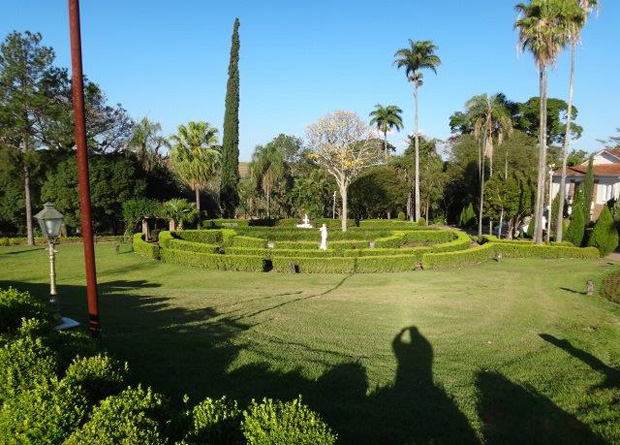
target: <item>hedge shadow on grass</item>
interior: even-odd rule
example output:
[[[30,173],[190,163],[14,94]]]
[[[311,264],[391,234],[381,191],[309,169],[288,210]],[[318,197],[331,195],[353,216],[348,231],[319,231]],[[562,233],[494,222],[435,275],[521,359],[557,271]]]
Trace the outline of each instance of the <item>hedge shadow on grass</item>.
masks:
[[[565,351],[572,356],[578,359],[587,365],[593,370],[605,376],[605,381],[598,385],[599,388],[620,388],[620,369],[616,369],[609,366],[593,355],[581,349],[575,347],[566,339],[561,340],[549,334],[543,334],[538,335],[544,340]]]
[[[600,443],[600,441],[590,428],[575,417],[554,404],[551,400],[529,387],[525,387],[511,381],[501,374],[494,372],[479,372],[476,377],[476,384],[479,392],[478,411],[483,424],[484,444],[522,444],[526,443],[547,444],[589,444]]]

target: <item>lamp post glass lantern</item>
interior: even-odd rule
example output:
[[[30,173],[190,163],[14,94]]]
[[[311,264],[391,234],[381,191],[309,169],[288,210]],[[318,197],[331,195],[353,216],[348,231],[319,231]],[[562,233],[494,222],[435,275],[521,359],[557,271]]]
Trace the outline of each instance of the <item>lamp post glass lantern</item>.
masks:
[[[44,204],[44,209],[34,216],[38,221],[43,235],[47,240],[50,265],[50,305],[52,322],[54,323],[55,329],[65,329],[78,326],[77,322],[71,319],[65,317],[61,317],[59,307],[56,284],[55,257],[56,252],[55,247],[59,240],[63,217],[63,214],[56,210],[53,204],[48,202]]]

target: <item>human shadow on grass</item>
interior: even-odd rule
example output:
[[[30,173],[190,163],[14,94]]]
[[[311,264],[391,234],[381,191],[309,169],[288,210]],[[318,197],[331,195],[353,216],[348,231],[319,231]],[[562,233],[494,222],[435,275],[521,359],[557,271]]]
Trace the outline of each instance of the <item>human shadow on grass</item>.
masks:
[[[560,287],[560,291],[561,290],[572,293],[582,295],[586,295],[586,292],[584,291],[580,291],[573,289],[565,287]]]
[[[273,397],[289,400],[301,394],[308,405],[319,413],[338,434],[342,444],[477,443],[477,439],[467,420],[447,393],[433,381],[433,350],[427,339],[414,326],[403,329],[393,337],[392,349],[398,364],[393,384],[370,389],[366,369],[355,356],[333,351],[318,350],[314,354],[312,345],[304,345],[310,360],[327,369],[318,379],[308,378],[300,366],[286,371],[274,369],[272,363],[283,358],[274,356],[269,362],[269,354],[281,353],[282,345],[272,350],[255,352],[241,335],[258,324],[268,322],[264,317],[252,324],[247,318],[229,317],[210,307],[189,308],[176,306],[175,295],[146,295],[140,290],[158,288],[159,284],[140,280],[130,281],[102,281],[99,288],[102,326],[103,330],[102,344],[116,357],[129,362],[134,379],[172,397],[173,402],[180,403],[183,394],[190,395],[190,403],[196,403],[207,396],[216,397],[227,395],[247,404],[252,398]],[[84,287],[79,286],[59,286],[63,314],[84,322],[86,311]],[[12,286],[46,299],[48,290],[47,284],[3,281],[0,287]],[[299,295],[292,292],[290,300],[297,300]]]
[[[549,399],[532,388],[523,386],[510,381],[503,375],[493,372],[479,372],[476,377],[476,383],[479,394],[478,405],[478,411],[483,423],[483,432],[485,444],[580,444],[595,444],[601,442],[588,426],[581,422],[574,416],[558,407]]]
[[[600,384],[599,387],[604,388],[620,388],[620,369],[612,368],[593,355],[581,349],[575,347],[567,340],[563,339],[559,339],[549,334],[538,334],[542,339],[567,352],[567,353],[580,360],[587,365],[593,370],[605,376],[605,381]]]

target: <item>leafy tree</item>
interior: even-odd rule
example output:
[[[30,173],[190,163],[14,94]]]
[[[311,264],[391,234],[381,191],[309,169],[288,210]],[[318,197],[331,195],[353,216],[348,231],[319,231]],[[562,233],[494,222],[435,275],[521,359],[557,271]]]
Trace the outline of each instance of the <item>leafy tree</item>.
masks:
[[[89,161],[89,173],[92,211],[94,224],[97,229],[111,228],[114,233],[119,233],[123,225],[123,203],[133,198],[144,196],[145,186],[144,180],[138,176],[138,172],[133,162],[121,154],[91,154]],[[77,168],[75,156],[67,156],[64,161],[60,162],[55,169],[47,173],[47,177],[42,187],[41,194],[43,200],[53,202],[58,210],[64,214],[64,222],[69,230],[75,230],[80,227],[81,216],[80,211],[77,181]]]
[[[366,168],[380,164],[383,158],[380,148],[370,140],[370,129],[357,114],[344,111],[337,111],[322,118],[307,128],[307,137],[311,151],[309,157],[334,177],[338,186],[342,202],[342,210],[341,215],[343,232],[347,231],[347,219],[348,215],[347,206],[348,199],[347,194],[349,186],[354,178]]]
[[[297,214],[294,216],[299,216],[304,213],[313,218],[327,216],[331,216],[329,209],[331,209],[332,194],[336,187],[324,171],[315,167],[310,169],[302,176],[295,177],[293,185],[289,193],[289,201],[294,203],[294,207]]]
[[[172,167],[181,180],[189,186],[195,192],[196,208],[200,212],[200,191],[215,179],[219,168],[220,160],[220,153],[214,146],[217,142],[217,130],[205,122],[197,122],[191,121],[186,125],[179,125],[177,134],[171,137],[173,144],[170,156]]]
[[[570,166],[574,166],[583,164],[588,158],[588,154],[586,151],[582,150],[573,150],[568,154],[567,161],[567,165]]]
[[[402,116],[401,118],[402,111],[399,107],[392,105],[384,106],[378,103],[370,114],[371,118],[372,118],[370,122],[371,126],[375,126],[384,136],[384,153],[387,158],[389,155],[388,148],[387,133],[395,128],[399,132],[403,127]]]
[[[459,226],[469,228],[474,226],[476,222],[476,218],[473,206],[470,202],[467,206],[463,207],[460,217],[459,222]]]
[[[539,142],[538,173],[534,240],[536,244],[543,244],[543,231],[542,222],[544,203],[544,194],[547,163],[547,94],[547,68],[555,62],[559,53],[568,41],[567,35],[568,23],[567,15],[570,2],[565,2],[561,0],[532,0],[527,4],[521,3],[515,6],[520,15],[515,24],[515,28],[519,31],[519,47],[523,50],[527,49],[532,53],[538,69],[539,75],[540,104],[539,109]]]
[[[141,222],[144,224],[146,219],[157,216],[160,208],[159,202],[153,199],[143,198],[133,198],[126,201],[122,204],[122,211],[123,219],[126,225],[125,233],[129,235],[133,233],[137,224]]]
[[[604,206],[598,220],[595,225],[592,233],[588,242],[588,245],[598,248],[602,257],[606,256],[615,250],[618,246],[619,240],[619,235],[614,220],[608,207]]]
[[[253,155],[250,169],[252,178],[255,182],[262,190],[265,196],[267,203],[267,217],[271,218],[271,201],[273,188],[277,186],[280,182],[284,180],[286,171],[285,154],[277,145],[271,144],[264,146],[257,146]]]
[[[138,161],[148,172],[162,163],[163,159],[160,150],[168,145],[167,141],[161,134],[161,125],[156,122],[151,122],[146,116],[139,122],[133,125],[131,137],[128,142],[128,147],[136,152]]]
[[[238,64],[240,44],[238,30],[241,23],[237,17],[234,23],[228,71],[227,91],[226,95],[222,152],[222,164],[220,198],[220,202],[224,217],[233,217],[238,203],[239,163],[239,72]]]
[[[407,78],[414,86],[415,111],[414,139],[415,141],[415,162],[414,169],[415,173],[414,186],[414,217],[416,221],[420,218],[419,149],[419,89],[423,84],[423,75],[421,70],[428,69],[436,73],[441,63],[440,59],[435,53],[438,48],[432,41],[415,41],[409,40],[409,47],[398,50],[395,55],[396,59],[394,63],[398,68],[404,68]]]
[[[485,159],[489,158],[489,174],[491,177],[493,170],[493,157],[495,141],[499,144],[512,133],[512,121],[509,110],[510,105],[503,94],[497,94],[490,96],[485,94],[472,97],[466,104],[466,108],[465,119],[469,120],[474,137],[481,142],[480,149],[478,156],[478,165],[480,180],[480,185],[478,231],[480,237],[482,234],[482,224],[484,208]]]
[[[393,166],[378,166],[369,169],[359,175],[352,183],[350,188],[349,199],[352,213],[356,219],[375,218],[385,217],[386,214],[395,214],[406,206],[407,192],[407,185],[395,171]]]
[[[570,67],[569,97],[566,121],[566,127],[562,155],[562,169],[559,196],[559,211],[557,225],[556,240],[561,242],[563,238],[562,226],[566,183],[566,172],[568,161],[568,149],[570,145],[570,135],[572,126],[573,108],[574,86],[576,59],[576,47],[579,42],[581,32],[585,24],[588,15],[594,7],[598,6],[598,0],[577,0],[578,7],[570,17],[567,29],[570,41],[571,62]]]
[[[51,75],[53,68],[54,53],[52,48],[41,45],[42,36],[38,34],[13,32],[8,35],[0,46],[0,143],[22,153],[19,159],[21,166],[24,192],[27,238],[29,246],[34,244],[32,213],[30,152],[35,149],[40,138],[36,128],[36,123],[45,111],[44,84]]]
[[[588,167],[584,180],[583,187],[583,214],[586,220],[586,224],[590,221],[591,215],[594,190],[593,158],[594,158],[592,154],[589,158]]]
[[[160,212],[161,216],[169,219],[169,229],[172,231],[177,230],[182,230],[185,224],[188,224],[194,221],[197,216],[198,211],[194,203],[190,203],[184,199],[175,198],[165,202],[161,207]]]
[[[566,136],[566,118],[568,110],[568,103],[562,99],[552,98],[547,98],[546,127],[546,136],[549,144],[562,144]],[[516,104],[516,112],[513,117],[515,129],[519,130],[530,136],[535,137],[539,137],[540,121],[540,97],[533,97],[525,102]],[[578,111],[573,105],[570,129],[570,136],[574,139],[580,138],[584,129],[573,121],[578,116]]]

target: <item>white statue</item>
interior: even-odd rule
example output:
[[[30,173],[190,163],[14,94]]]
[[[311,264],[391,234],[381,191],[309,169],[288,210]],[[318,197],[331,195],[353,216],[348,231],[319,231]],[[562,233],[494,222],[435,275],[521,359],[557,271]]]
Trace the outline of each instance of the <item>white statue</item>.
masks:
[[[298,224],[295,226],[299,228],[310,229],[314,227],[310,224],[310,220],[306,213],[305,214],[301,224]]]
[[[320,229],[319,229],[321,233],[321,240],[320,249],[325,250],[327,249],[327,241],[328,233],[327,228],[325,224],[324,223]]]

